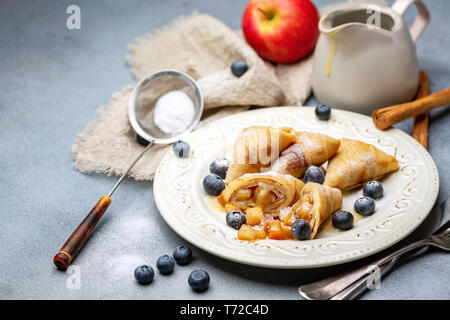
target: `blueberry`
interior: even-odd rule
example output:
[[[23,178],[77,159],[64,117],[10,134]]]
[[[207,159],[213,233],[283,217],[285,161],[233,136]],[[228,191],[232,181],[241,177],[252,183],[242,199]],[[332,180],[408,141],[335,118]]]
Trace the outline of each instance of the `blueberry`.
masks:
[[[344,210],[340,210],[333,215],[332,219],[332,223],[335,228],[342,230],[347,230],[353,227],[354,218],[353,215],[349,212]]]
[[[205,270],[201,269],[196,269],[190,273],[188,280],[188,282],[190,286],[194,291],[199,292],[205,291],[209,287],[210,279],[209,275]]]
[[[304,178],[304,182],[305,184],[309,182],[315,182],[321,184],[324,182],[325,178],[323,171],[318,167],[313,165],[310,165],[305,172]]]
[[[206,193],[210,195],[216,196],[220,195],[223,190],[224,190],[226,186],[225,183],[222,178],[215,174],[208,174],[203,180],[203,187]]]
[[[230,162],[228,159],[224,158],[216,158],[210,165],[210,172],[217,175],[223,179],[225,179],[228,168],[229,168]]]
[[[141,265],[136,268],[134,274],[135,278],[139,284],[147,284],[151,283],[154,277],[154,271],[152,267],[147,265]]]
[[[331,109],[328,105],[324,104],[319,104],[315,109],[315,113],[317,117],[321,120],[328,120],[330,117],[331,113]]]
[[[242,212],[238,210],[236,210],[229,212],[226,216],[226,221],[227,225],[237,230],[239,230],[242,225],[246,223],[246,215]]]
[[[189,144],[186,142],[181,140],[176,142],[173,145],[173,150],[178,157],[183,158],[187,157],[189,156],[190,148]]]
[[[156,266],[160,273],[164,275],[167,275],[173,272],[175,265],[175,261],[173,257],[166,255],[162,255],[164,256],[161,256],[157,259]]]
[[[374,199],[378,199],[383,197],[383,195],[384,191],[383,186],[380,182],[376,181],[369,181],[364,185],[363,190],[363,195]]]
[[[178,264],[181,265],[186,265],[192,262],[193,257],[191,249],[188,247],[183,245],[181,246],[176,247],[173,253],[173,257]]]
[[[299,240],[307,240],[309,237],[311,233],[311,229],[310,225],[306,220],[302,219],[296,219],[292,225],[291,230],[293,236]]]
[[[243,61],[234,61],[231,66],[231,70],[233,74],[237,77],[241,77],[248,69],[248,65]]]
[[[372,198],[368,197],[362,197],[358,199],[357,199],[354,204],[354,208],[356,212],[362,215],[368,216],[372,215],[375,211],[375,202]]]
[[[137,134],[136,135],[136,140],[139,144],[143,146],[147,146],[149,143],[150,142],[144,139],[144,138]]]

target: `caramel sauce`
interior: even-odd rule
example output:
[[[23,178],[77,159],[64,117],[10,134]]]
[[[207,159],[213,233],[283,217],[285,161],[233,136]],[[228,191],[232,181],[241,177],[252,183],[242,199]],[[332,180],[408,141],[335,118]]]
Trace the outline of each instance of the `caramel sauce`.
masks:
[[[225,208],[220,204],[217,197],[211,196],[210,198],[209,196],[208,203],[209,207],[210,207],[216,211],[221,212],[226,212]]]
[[[328,35],[328,37],[330,40],[331,47],[328,53],[327,62],[325,72],[326,75],[329,76],[331,75],[331,70],[332,62],[335,56],[336,52],[336,47],[335,40],[333,36],[334,35]],[[327,24],[325,23],[324,25],[328,28],[332,28]]]
[[[332,75],[331,74],[331,70],[332,62],[335,56],[336,50],[335,40],[334,40],[333,36],[329,36],[329,37],[331,44],[331,49],[328,54],[327,63],[325,73],[328,76]]]

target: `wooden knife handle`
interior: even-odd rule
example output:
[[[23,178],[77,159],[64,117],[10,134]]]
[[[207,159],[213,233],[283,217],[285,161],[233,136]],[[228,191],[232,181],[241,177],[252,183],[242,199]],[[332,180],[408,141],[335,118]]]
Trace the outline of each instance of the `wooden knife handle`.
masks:
[[[100,219],[101,218],[111,202],[111,198],[105,195],[100,198],[100,199],[85,218],[71,235],[53,259],[55,266],[60,270],[66,270],[79,252],[91,234]]]

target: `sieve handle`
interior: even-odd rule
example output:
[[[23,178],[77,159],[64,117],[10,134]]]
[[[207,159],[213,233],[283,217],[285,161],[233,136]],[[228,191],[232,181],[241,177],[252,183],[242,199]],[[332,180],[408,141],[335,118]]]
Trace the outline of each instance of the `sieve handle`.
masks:
[[[60,270],[66,270],[88,239],[98,222],[105,212],[111,202],[111,197],[104,195],[100,199],[85,218],[71,235],[53,259],[55,266]]]
[[[61,249],[54,257],[53,261],[57,268],[61,270],[66,270],[79,252],[93,231],[96,225],[110,204],[111,202],[111,196],[136,163],[153,145],[153,141],[151,141],[139,155],[135,159],[118,180],[108,195],[103,195],[97,203],[68,239]]]

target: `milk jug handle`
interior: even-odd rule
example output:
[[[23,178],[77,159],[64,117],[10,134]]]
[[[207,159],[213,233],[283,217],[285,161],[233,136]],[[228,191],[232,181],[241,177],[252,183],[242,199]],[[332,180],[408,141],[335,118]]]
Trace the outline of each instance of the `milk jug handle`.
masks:
[[[418,13],[416,18],[411,28],[410,29],[410,33],[412,38],[414,42],[416,42],[428,25],[431,19],[430,14],[427,8],[424,3],[420,0],[398,0],[392,5],[392,9],[399,13],[401,15],[403,15],[409,6],[414,3],[417,8]]]

